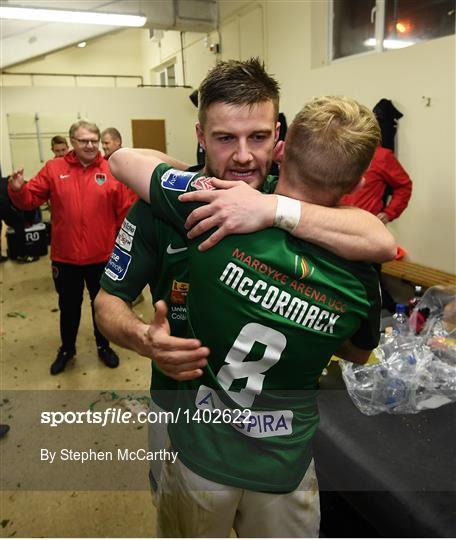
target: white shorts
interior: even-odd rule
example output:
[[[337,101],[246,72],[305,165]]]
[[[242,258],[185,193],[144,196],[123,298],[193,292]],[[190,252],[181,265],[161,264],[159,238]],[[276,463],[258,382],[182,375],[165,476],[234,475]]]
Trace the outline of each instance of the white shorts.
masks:
[[[167,450],[170,446],[170,442],[167,429],[166,414],[159,414],[166,412],[154,402],[151,398],[149,409],[150,412],[154,412],[161,420],[160,422],[150,423],[148,425],[149,451],[158,452],[163,449]],[[151,488],[155,491],[158,484],[159,484],[163,465],[163,461],[157,460],[155,461],[150,461],[150,474]]]
[[[157,537],[229,537],[233,528],[238,537],[308,537],[319,538],[320,512],[318,485],[312,460],[303,479],[297,489],[290,493],[283,494],[261,493],[215,483],[194,473],[177,459],[174,464],[168,461],[164,463],[157,495],[157,508],[158,514]]]

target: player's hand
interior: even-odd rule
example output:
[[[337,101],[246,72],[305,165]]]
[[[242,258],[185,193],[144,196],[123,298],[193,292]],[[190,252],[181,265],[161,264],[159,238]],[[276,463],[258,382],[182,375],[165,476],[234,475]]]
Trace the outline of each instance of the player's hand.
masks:
[[[242,234],[254,232],[272,226],[278,199],[272,195],[263,194],[241,181],[226,181],[212,178],[211,182],[217,190],[203,190],[186,193],[178,198],[183,202],[206,202],[207,204],[196,209],[188,216],[185,226],[189,231],[187,236],[191,239],[199,236],[212,228],[217,227],[216,231],[198,246],[200,251],[205,251],[218,243],[224,237],[231,234]]]
[[[149,348],[151,352],[151,358],[162,372],[166,375],[176,380],[181,381],[190,380],[201,376],[203,372],[202,369],[207,363],[207,357],[209,354],[209,348],[201,346],[201,342],[196,339],[179,338],[170,335],[170,327],[167,318],[167,306],[165,302],[161,300],[155,304],[156,311],[154,320],[149,327],[148,334]]]
[[[16,192],[21,190],[25,182],[24,175],[24,168],[19,168],[14,171],[8,179],[8,181],[10,185],[12,190]]]
[[[377,218],[378,218],[386,225],[388,222],[389,224],[389,219],[385,212],[381,212],[377,214]]]

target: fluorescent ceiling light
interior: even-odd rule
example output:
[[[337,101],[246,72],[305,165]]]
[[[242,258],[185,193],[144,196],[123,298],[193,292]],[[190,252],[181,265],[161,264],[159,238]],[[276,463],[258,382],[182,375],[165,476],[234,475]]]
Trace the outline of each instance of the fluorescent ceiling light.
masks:
[[[0,6],[0,19],[8,19],[32,21],[54,22],[80,24],[94,24],[110,26],[142,27],[146,22],[147,18],[142,16],[94,12],[59,10],[28,8],[21,8]]]
[[[79,48],[85,48],[87,46],[87,42],[85,41],[83,41],[77,44],[78,49]]]
[[[415,42],[411,41],[400,40],[390,39],[385,39],[383,42],[384,49],[399,49],[403,48],[408,47],[415,44]],[[375,38],[370,38],[365,40],[363,44],[368,47],[376,47],[376,42]]]

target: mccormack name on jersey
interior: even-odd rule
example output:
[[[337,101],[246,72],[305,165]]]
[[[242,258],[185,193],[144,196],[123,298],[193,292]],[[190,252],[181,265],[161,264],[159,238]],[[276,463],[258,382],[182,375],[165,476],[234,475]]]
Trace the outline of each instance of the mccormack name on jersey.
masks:
[[[244,275],[244,269],[232,262],[229,261],[219,279],[223,283],[229,286],[250,301],[261,306],[265,310],[270,311],[305,327],[326,333],[334,334],[334,326],[341,315],[332,313],[315,305],[311,305],[306,301],[285,291],[274,285],[270,285],[261,279],[254,280]]]

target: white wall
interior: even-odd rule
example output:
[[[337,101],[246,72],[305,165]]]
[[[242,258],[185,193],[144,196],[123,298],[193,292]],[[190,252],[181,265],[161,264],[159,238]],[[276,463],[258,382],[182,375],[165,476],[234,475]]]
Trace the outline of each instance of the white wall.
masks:
[[[269,72],[275,74],[281,85],[281,109],[290,121],[306,100],[318,95],[329,94],[342,94],[351,96],[372,108],[383,97],[391,100],[404,116],[399,122],[396,153],[414,182],[414,191],[409,206],[402,216],[390,226],[400,245],[407,250],[410,260],[432,267],[451,272],[455,272],[455,116],[455,37],[451,36],[422,43],[405,49],[350,58],[330,65],[326,63],[327,33],[327,3],[322,1],[293,1],[237,2],[238,9],[234,9],[234,2],[220,0],[220,28],[222,56],[226,47],[240,58],[246,58],[251,50],[261,51]],[[422,95],[432,98],[430,107],[426,107]]]
[[[214,65],[216,58],[206,45],[208,34],[187,32],[182,34],[182,42],[180,31],[168,31],[164,33],[164,37],[158,42],[150,40],[148,31],[142,31],[142,72],[145,84],[158,84],[157,73],[171,63],[175,63],[176,85],[186,85],[197,88],[209,69]]]
[[[349,94],[370,107],[383,97],[390,99],[405,116],[400,120],[397,141],[397,155],[414,180],[414,192],[408,210],[390,227],[413,261],[451,272],[455,271],[455,167],[454,159],[455,137],[455,37],[451,36],[422,43],[405,49],[349,58],[330,65],[326,62],[327,36],[327,2],[323,0],[219,0],[219,31],[222,51],[218,56],[209,51],[207,43],[217,38],[216,34],[183,33],[168,31],[159,43],[150,41],[148,30],[127,30],[100,38],[84,50],[72,48],[17,67],[16,71],[72,72],[134,74],[143,74],[145,84],[156,84],[156,72],[170,62],[175,62],[177,83],[196,87],[217,59],[246,58],[256,54],[265,61],[268,71],[276,76],[282,87],[282,110],[290,121],[305,101],[314,96],[324,94]],[[195,142],[193,127],[197,112],[188,98],[191,89],[91,89],[60,88],[54,91],[50,88],[3,88],[2,135],[6,133],[5,113],[27,111],[45,112],[74,110],[90,117],[102,126],[115,125],[124,133],[126,144],[130,142],[130,118],[167,118],[169,152],[193,163]],[[10,163],[7,137],[2,136],[1,157],[4,170],[8,170]],[[431,97],[431,107],[426,107],[422,96]],[[44,84],[68,84],[54,79]]]
[[[96,74],[141,75],[141,58],[140,54],[141,40],[141,31],[134,29],[126,29],[88,40],[86,48],[79,48],[75,46],[69,47],[30,61],[22,63],[6,70],[16,73],[30,72],[35,73],[71,73]]]
[[[13,113],[68,114],[72,113],[75,122],[79,114],[83,117],[95,122],[102,129],[109,126],[114,126],[119,129],[123,137],[124,146],[131,146],[131,119],[165,119],[167,146],[168,153],[191,163],[195,162],[196,144],[194,125],[196,118],[196,110],[188,98],[188,89],[174,88],[170,89],[162,88],[35,88],[28,87],[12,88],[7,87],[2,89],[2,103],[1,126],[2,135],[8,133],[6,114]],[[5,175],[12,169],[8,136],[2,136],[0,160]],[[28,178],[38,171],[25,171]]]

